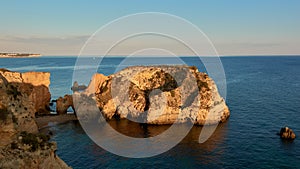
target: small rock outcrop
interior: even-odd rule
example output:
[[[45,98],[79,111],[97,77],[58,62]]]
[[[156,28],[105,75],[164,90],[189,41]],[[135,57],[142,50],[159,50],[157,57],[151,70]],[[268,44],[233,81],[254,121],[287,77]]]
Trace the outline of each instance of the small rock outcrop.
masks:
[[[55,155],[56,147],[55,143],[51,143],[47,137],[39,134],[38,127],[35,120],[35,113],[42,111],[46,111],[50,99],[50,95],[48,87],[50,83],[49,79],[50,75],[49,73],[35,72],[24,73],[12,72],[2,69],[0,71],[0,168],[22,168],[26,169],[49,168],[69,168],[59,157]]]
[[[287,127],[283,127],[285,128],[281,128],[280,133],[279,133],[281,138],[287,140],[294,140],[296,137],[295,133],[292,131],[293,130]]]
[[[78,91],[82,91],[86,89],[88,87],[84,85],[79,85],[77,81],[76,80],[73,84],[73,87],[72,85],[71,90],[74,92]]]
[[[73,107],[72,108],[75,113],[75,108],[74,108],[72,95],[66,95],[63,97],[59,97],[56,102],[56,110],[57,114],[66,114],[69,107]]]
[[[85,110],[84,106],[89,109],[93,109],[90,105],[79,100],[84,97],[91,104],[93,98],[104,117],[109,120],[115,117],[122,118],[138,119],[139,122],[150,124],[171,124],[175,122],[180,123],[184,123],[190,121],[198,125],[211,124],[215,124],[226,121],[230,114],[229,110],[224,100],[219,94],[215,83],[207,74],[199,72],[196,67],[180,66],[137,66],[126,68],[115,74],[108,76],[100,74],[95,74],[85,92],[81,93],[74,93],[74,96],[78,103],[74,101],[76,110]]]

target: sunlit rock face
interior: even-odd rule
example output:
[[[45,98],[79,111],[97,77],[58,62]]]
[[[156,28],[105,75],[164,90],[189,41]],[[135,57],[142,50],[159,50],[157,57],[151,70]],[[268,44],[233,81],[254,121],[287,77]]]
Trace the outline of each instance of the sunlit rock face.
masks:
[[[42,104],[44,99],[45,103],[49,96],[41,96],[45,93],[40,91],[45,91],[41,88],[47,88],[48,90],[50,74],[45,72],[45,77],[41,78],[44,74],[36,73],[25,73],[11,72],[7,70],[0,70],[0,109],[1,113],[0,126],[0,145],[5,145],[11,142],[11,141],[17,133],[24,131],[32,133],[38,133],[38,128],[34,120],[35,114],[41,107],[46,107],[50,102]],[[47,86],[43,87],[43,82],[44,81]],[[34,83],[30,83],[31,80]]]
[[[68,108],[71,107],[72,107],[73,111],[75,111],[73,103],[73,100],[72,95],[66,95],[63,97],[59,97],[56,102],[56,112],[59,114],[67,114]]]
[[[12,72],[4,69],[0,69],[0,112],[1,110],[0,118],[1,116],[0,123],[0,145],[5,145],[11,142],[11,139],[19,132],[25,131],[32,133],[38,133],[38,128],[34,119],[36,114],[44,114],[49,112],[49,103],[51,95],[49,91],[50,79],[50,73],[38,72],[30,72],[26,73]]]
[[[50,83],[50,74],[42,72],[31,72],[25,73],[11,72],[4,69],[0,69],[0,168],[22,168],[27,169],[49,168],[69,168],[59,157],[55,155],[56,147],[55,143],[51,143],[46,140],[43,141],[40,139],[45,138],[38,133],[38,127],[35,121],[35,115],[41,113],[47,113],[50,99],[49,85]],[[24,138],[24,133],[28,133],[26,138]]]
[[[103,116],[108,120],[114,118],[127,118],[141,123],[154,124],[163,124],[184,123],[190,121],[198,125],[211,124],[215,124],[226,121],[230,114],[229,110],[224,100],[219,93],[216,84],[207,74],[199,72],[196,67],[182,66],[136,66],[129,67],[109,76],[105,76],[101,74],[95,74],[92,79],[86,91],[80,94],[73,95],[78,99],[80,95],[94,99]],[[77,103],[77,108],[84,110],[83,106]]]
[[[10,87],[13,87],[17,90],[12,92],[17,92],[26,94],[26,97],[28,97],[28,101],[34,106],[34,113],[39,114],[49,114],[49,105],[51,97],[51,95],[49,91],[50,79],[50,73],[46,72],[25,72],[27,73],[12,72],[1,68],[0,72],[1,76],[6,79],[7,82],[10,83]]]
[[[297,137],[296,136],[292,129],[291,129],[287,127],[282,127],[284,128],[281,128],[280,132],[280,136],[282,139],[289,140],[293,140]]]

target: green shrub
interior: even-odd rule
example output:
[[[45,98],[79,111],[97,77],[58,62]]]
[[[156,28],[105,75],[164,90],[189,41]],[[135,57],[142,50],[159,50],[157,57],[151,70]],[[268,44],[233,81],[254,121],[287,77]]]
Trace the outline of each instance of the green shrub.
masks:
[[[22,139],[22,143],[25,144],[30,145],[31,147],[31,151],[34,151],[38,149],[39,145],[37,137],[35,134],[24,132],[21,133]]]
[[[48,142],[50,140],[50,136],[42,133],[41,133],[39,135],[38,133],[38,137],[43,141],[41,142]]]
[[[25,144],[30,145],[31,147],[31,151],[35,151],[39,148],[46,146],[44,145],[49,145],[48,141],[50,140],[50,136],[49,135],[41,134],[43,133],[36,134],[28,133],[24,131],[20,134],[22,137],[22,143]],[[40,142],[38,141],[41,140]]]

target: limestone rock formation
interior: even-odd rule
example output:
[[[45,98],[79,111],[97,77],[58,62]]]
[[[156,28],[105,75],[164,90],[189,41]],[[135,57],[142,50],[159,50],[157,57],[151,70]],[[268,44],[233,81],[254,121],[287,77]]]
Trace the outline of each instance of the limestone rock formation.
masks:
[[[72,95],[66,95],[63,97],[59,97],[56,102],[56,112],[59,114],[66,114],[69,107],[73,107],[72,108],[75,113],[75,108],[74,108]]]
[[[46,72],[25,72],[27,73],[12,72],[5,69],[0,69],[0,73],[2,77],[6,79],[7,82],[11,84],[12,85],[8,86],[15,89],[10,89],[14,92],[14,97],[17,97],[17,91],[20,93],[28,95],[28,100],[35,110],[34,110],[36,114],[49,114],[49,104],[51,97],[51,95],[49,91],[50,79],[50,73]]]
[[[95,74],[92,78],[90,83],[86,90],[86,93],[99,93],[99,86],[103,86],[101,85],[109,78],[102,74]]]
[[[5,75],[11,75],[7,80],[0,72],[0,118],[1,116],[0,123],[0,147],[9,144],[15,135],[19,132],[25,131],[33,133],[38,133],[38,128],[34,120],[36,109],[35,111],[35,106],[32,102],[31,98],[32,94],[32,90],[31,85],[27,84],[11,82],[13,77],[12,74],[15,74],[17,79],[19,74],[14,72],[11,74],[6,71]]]
[[[283,127],[285,128],[281,128],[280,133],[280,137],[283,139],[290,140],[294,140],[296,137],[295,133],[292,131],[293,130],[287,127]]]
[[[224,100],[219,94],[215,83],[207,74],[199,72],[196,67],[180,66],[136,66],[126,68],[115,74],[109,76],[105,76],[101,74],[94,75],[86,91],[80,94],[74,94],[78,97],[83,94],[95,100],[98,107],[106,119],[111,119],[115,117],[128,118],[142,123],[155,124],[163,124],[182,123],[190,121],[198,125],[211,124],[215,124],[226,121],[230,114],[229,110]],[[74,102],[76,108],[83,109],[81,105]]]
[[[37,125],[35,121],[35,113],[46,110],[50,100],[50,95],[48,87],[50,83],[49,81],[50,73],[33,73],[35,72],[25,73],[12,72],[2,69],[0,71],[0,168],[68,168],[66,164],[55,155],[56,146],[46,146],[47,142],[40,140],[45,137],[38,137],[39,134]],[[22,139],[21,133],[29,133],[28,139]]]
[[[0,168],[19,169],[19,168],[30,169],[48,168],[53,169],[65,169],[69,168],[55,153],[57,148],[55,142],[49,142],[49,138],[45,135],[41,134],[34,134],[30,133],[22,132],[15,141],[10,144],[10,145],[0,149]]]

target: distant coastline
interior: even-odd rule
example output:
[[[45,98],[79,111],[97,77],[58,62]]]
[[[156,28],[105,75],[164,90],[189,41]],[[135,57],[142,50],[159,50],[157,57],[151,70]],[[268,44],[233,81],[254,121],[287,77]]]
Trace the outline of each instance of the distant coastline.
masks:
[[[26,57],[24,58],[29,57],[39,57],[43,55],[39,54],[27,53],[0,53],[0,58],[22,58]]]

